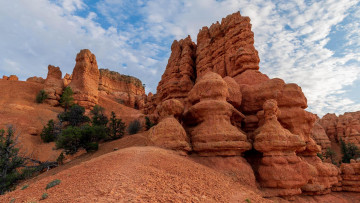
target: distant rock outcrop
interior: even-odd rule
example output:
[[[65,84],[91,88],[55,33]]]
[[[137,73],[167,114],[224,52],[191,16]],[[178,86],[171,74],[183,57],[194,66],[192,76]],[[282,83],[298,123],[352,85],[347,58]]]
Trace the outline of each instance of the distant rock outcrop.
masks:
[[[48,68],[48,73],[44,83],[44,89],[48,96],[48,99],[45,101],[49,104],[53,106],[55,106],[59,105],[60,96],[61,96],[63,89],[62,73],[59,67],[54,67],[56,66],[49,65]]]
[[[326,114],[323,118],[319,120],[319,122],[325,130],[330,140],[334,142],[338,142],[342,139],[345,143],[352,143],[359,147],[360,149],[360,111],[356,111],[358,112],[348,112],[342,115],[339,115],[338,117],[334,114]]]
[[[76,59],[76,63],[72,75],[72,79],[69,85],[72,89],[74,93],[74,102],[86,108],[91,108],[98,103],[98,89],[100,73],[98,67],[95,55],[91,53],[88,49],[83,49],[77,54]]]
[[[30,82],[44,84],[45,83],[45,79],[41,78],[43,77],[39,77],[33,76],[35,77],[29,77],[26,81],[26,82]]]
[[[17,81],[19,80],[17,76],[16,75],[12,75],[8,76],[3,75],[2,79],[4,80]]]
[[[122,103],[133,108],[142,109],[144,105],[145,93],[145,89],[141,81],[134,77],[120,74],[114,71],[111,71],[107,69],[100,69],[99,85],[98,89],[112,95],[117,99],[119,103]]]

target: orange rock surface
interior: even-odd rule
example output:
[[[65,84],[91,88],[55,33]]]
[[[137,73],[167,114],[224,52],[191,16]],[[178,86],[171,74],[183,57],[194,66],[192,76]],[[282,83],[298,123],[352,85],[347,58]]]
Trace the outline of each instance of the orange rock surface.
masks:
[[[76,63],[72,75],[72,79],[69,85],[72,89],[74,93],[73,98],[74,96],[74,102],[86,108],[90,108],[98,103],[98,91],[99,79],[100,75],[95,55],[91,53],[88,49],[83,49],[77,54],[76,59]]]
[[[99,88],[97,88],[101,91],[105,91],[106,93],[114,95],[116,99],[124,104],[134,108],[136,107],[139,108],[143,106],[143,102],[144,98],[141,96],[145,95],[145,90],[140,80],[134,77],[120,74],[114,71],[111,71],[107,69],[100,69]]]
[[[354,161],[356,160],[351,160],[351,163],[345,163],[341,164],[341,172],[342,182],[341,180],[342,186],[342,190],[345,191],[356,192],[360,192],[360,160]]]
[[[63,87],[62,73],[59,67],[54,67],[56,66],[49,65],[48,68],[48,73],[44,83],[44,89],[47,94],[48,94],[48,99],[45,101],[49,104],[53,106],[55,106],[59,105],[60,96],[61,96],[63,89],[64,85]]]
[[[195,152],[202,156],[211,156],[218,155],[223,156],[238,155],[247,150],[251,149],[251,145],[247,140],[247,136],[231,123],[230,118],[233,114],[238,114],[240,118],[243,115],[239,112],[230,104],[225,100],[229,95],[227,83],[217,73],[209,72],[199,79],[189,94],[189,101],[193,104],[185,114],[184,122],[188,125],[187,129],[191,137],[191,143]]]
[[[322,152],[326,152],[327,147],[328,148],[331,148],[331,142],[324,129],[319,122],[319,120],[317,120],[312,130],[311,134],[311,138],[313,138],[316,142],[317,144],[321,146],[322,150]]]
[[[203,27],[198,34],[197,37],[196,63],[197,75],[199,77],[203,76],[206,72],[211,71],[217,73],[223,77],[228,76],[233,77],[249,69],[258,70],[260,61],[257,50],[254,47],[254,35],[251,29],[250,18],[241,16],[239,12],[237,12],[222,19],[221,24],[218,22],[209,27]]]
[[[37,83],[44,84],[45,81],[46,80],[41,77],[39,77],[33,76],[35,77],[31,77],[26,80],[28,82],[32,82]]]
[[[195,57],[196,46],[191,39],[189,35],[188,37],[182,40],[178,41],[174,41],[171,47],[171,54],[167,65],[164,73],[158,85],[156,94],[157,98],[156,102],[159,103],[168,99],[172,99],[173,98],[178,99],[183,102],[183,101],[187,96],[188,92],[192,89],[196,77],[194,57]]]
[[[301,190],[300,188],[306,184],[310,178],[310,168],[308,164],[302,161],[300,157],[296,156],[295,151],[305,146],[305,143],[299,135],[292,134],[289,130],[283,128],[277,119],[277,116],[280,115],[276,100],[268,100],[263,104],[265,123],[255,131],[254,148],[263,153],[263,158],[261,159],[261,163],[258,169],[260,185],[263,187],[264,195],[269,197],[274,196],[287,196],[301,194]]]

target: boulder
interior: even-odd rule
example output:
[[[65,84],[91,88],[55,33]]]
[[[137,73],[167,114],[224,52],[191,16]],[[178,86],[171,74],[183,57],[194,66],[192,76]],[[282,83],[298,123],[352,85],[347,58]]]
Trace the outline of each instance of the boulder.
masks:
[[[161,120],[156,126],[152,127],[149,131],[149,136],[150,144],[156,146],[177,151],[184,155],[186,155],[187,152],[191,150],[191,148],[189,142],[189,138],[186,133],[184,129],[178,121],[172,115]]]

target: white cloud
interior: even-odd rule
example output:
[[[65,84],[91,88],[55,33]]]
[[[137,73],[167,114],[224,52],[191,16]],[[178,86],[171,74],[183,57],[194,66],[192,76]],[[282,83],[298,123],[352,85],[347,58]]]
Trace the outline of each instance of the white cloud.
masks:
[[[0,70],[8,74],[15,72],[23,78],[35,75],[45,76],[47,64],[59,65],[64,72],[71,72],[74,65],[76,53],[81,49],[88,48],[95,53],[100,67],[108,68],[138,77],[147,85],[147,89],[154,92],[166,65],[172,40],[184,38],[189,34],[195,42],[198,31],[204,26],[209,26],[227,15],[240,10],[241,14],[250,17],[255,37],[255,45],[260,55],[261,61],[260,66],[262,71],[270,76],[283,78],[287,82],[293,82],[300,85],[308,99],[309,110],[322,115],[327,112],[341,112],[359,110],[360,97],[357,102],[346,97],[348,87],[360,80],[360,5],[357,0],[334,0],[314,2],[298,0],[291,1],[237,0],[150,0],[146,1],[102,0],[92,6],[95,10],[86,5],[87,1],[77,0],[57,0],[55,4],[47,0],[26,1],[14,0],[10,2],[0,1],[0,53]],[[327,44],[332,42],[331,33],[335,31],[346,31],[340,49],[334,50],[327,48]],[[88,12],[85,18],[74,14],[79,10]],[[345,18],[351,19],[344,23]]]

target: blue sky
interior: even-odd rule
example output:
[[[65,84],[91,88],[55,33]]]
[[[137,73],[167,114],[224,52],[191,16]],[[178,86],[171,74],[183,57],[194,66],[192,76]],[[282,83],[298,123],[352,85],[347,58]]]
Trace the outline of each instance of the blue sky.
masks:
[[[288,83],[296,83],[300,85],[308,100],[308,110],[321,116],[328,112],[341,113],[360,110],[360,0],[329,0],[323,1],[297,0],[281,1],[259,0],[130,0],[31,0],[0,0],[0,74],[5,75],[16,74],[23,80],[34,75],[46,77],[48,64],[59,66],[64,74],[71,73],[75,63],[75,57],[80,49],[88,48],[95,54],[100,68],[108,68],[124,74],[136,76],[146,84],[147,91],[156,92],[156,87],[166,66],[173,40],[178,40],[190,35],[195,42],[198,31],[204,26],[209,26],[229,14],[239,11],[242,15],[250,17],[255,38],[255,46],[260,56],[260,70],[271,78],[280,77]]]

